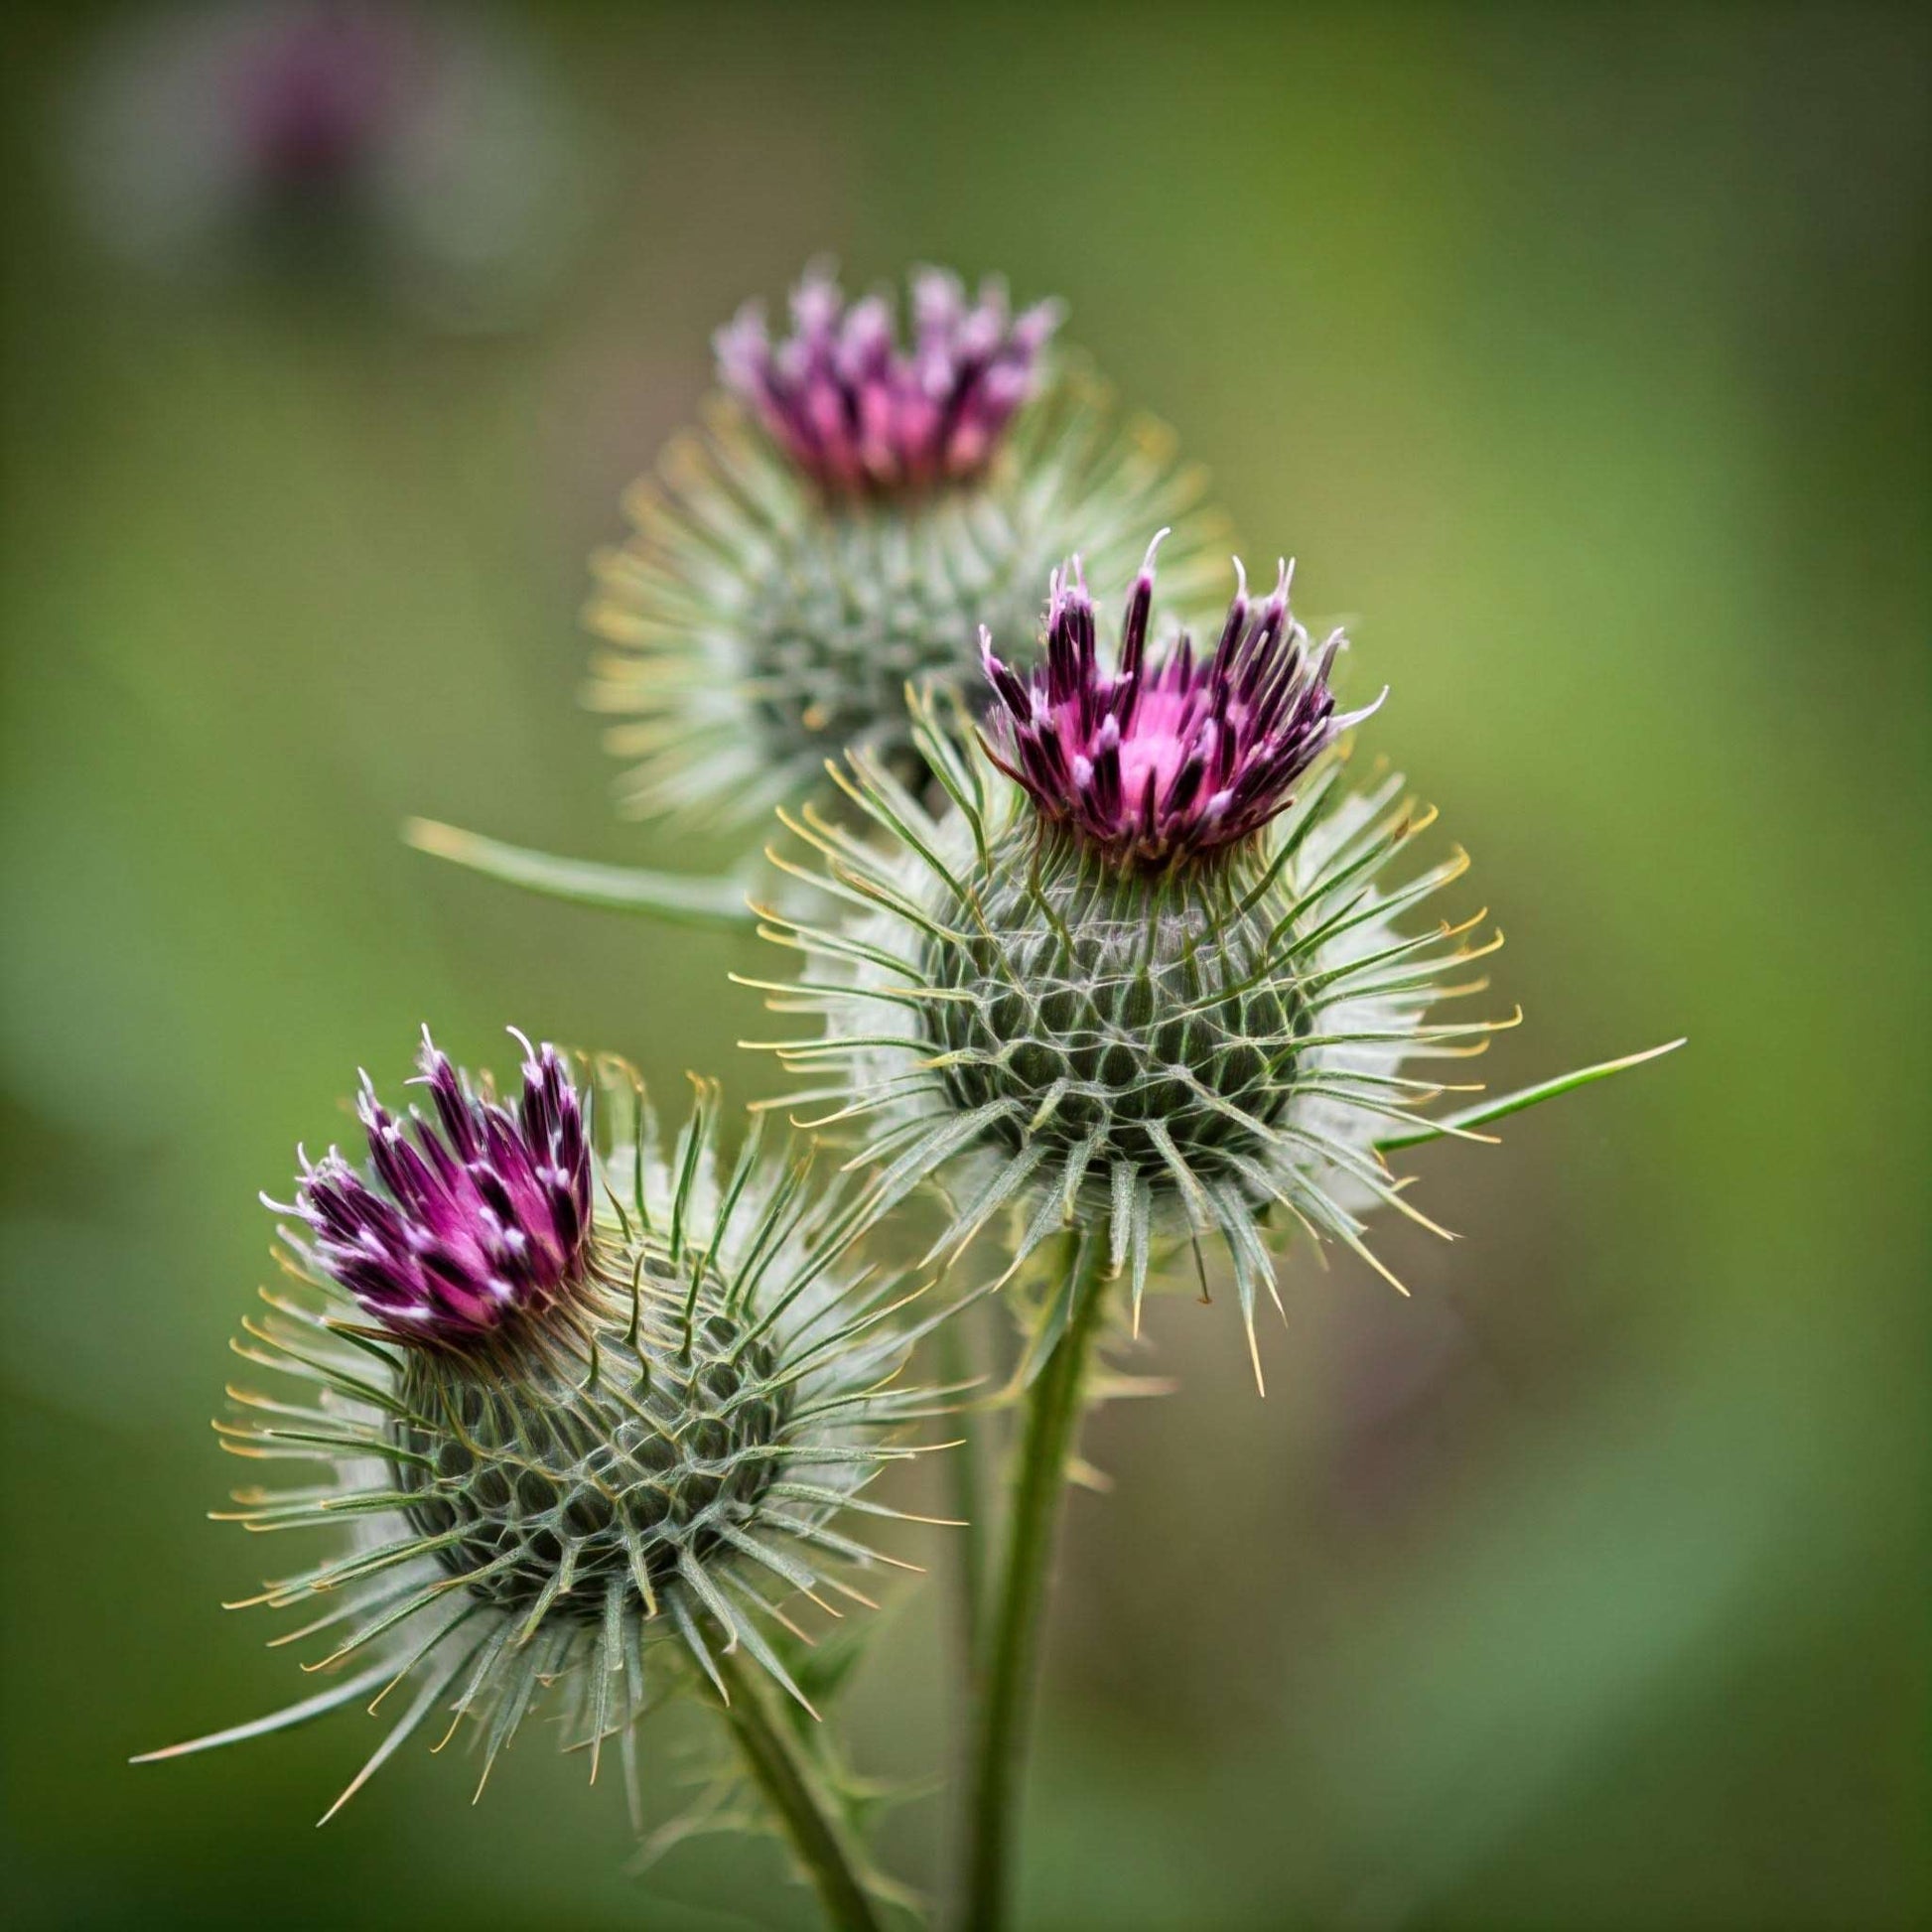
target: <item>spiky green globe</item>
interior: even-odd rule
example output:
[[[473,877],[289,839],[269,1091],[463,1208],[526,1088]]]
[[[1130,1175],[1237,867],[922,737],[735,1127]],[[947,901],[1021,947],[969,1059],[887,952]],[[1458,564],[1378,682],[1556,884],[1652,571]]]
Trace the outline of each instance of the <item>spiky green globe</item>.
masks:
[[[1175,1156],[1192,1173],[1217,1178],[1267,1155],[1265,1130],[1282,1114],[1295,1088],[1298,1037],[1309,1031],[1309,1011],[1293,975],[1282,970],[1281,934],[1292,907],[1250,865],[1230,864],[1173,872],[1154,882],[1129,877],[1084,853],[1068,835],[1028,821],[1011,828],[974,882],[971,905],[956,892],[938,911],[949,937],[928,940],[924,975],[935,988],[961,996],[928,1003],[923,1018],[953,1107],[968,1112],[1002,1102],[992,1121],[993,1137],[1015,1154],[1039,1145],[1093,1167],[1097,1177],[1123,1163],[1138,1176],[1172,1181]]]
[[[686,1319],[686,1296],[661,1250],[642,1254],[635,1310],[608,1291],[572,1311],[596,1348],[594,1371],[511,1337],[508,1347],[413,1353],[404,1364],[401,1392],[407,1414],[391,1421],[392,1460],[412,1524],[437,1543],[437,1563],[480,1596],[506,1608],[596,1621],[605,1615],[607,1589],[660,1596],[690,1563],[702,1567],[730,1554],[730,1537],[757,1522],[779,1465],[792,1397],[770,1342],[757,1338],[714,1281],[703,1284]]]
[[[823,1035],[773,1042],[830,1122],[870,1121],[858,1161],[878,1164],[873,1209],[883,1214],[931,1175],[942,1174],[952,1212],[936,1250],[959,1249],[1009,1205],[1023,1212],[1014,1266],[1066,1223],[1107,1227],[1111,1265],[1128,1271],[1137,1309],[1157,1244],[1174,1237],[1225,1247],[1254,1353],[1253,1308],[1275,1289],[1270,1237],[1288,1227],[1340,1243],[1381,1269],[1364,1238],[1366,1214],[1385,1206],[1432,1227],[1388,1169],[1379,1143],[1464,1130],[1417,1114],[1445,1089],[1409,1064],[1476,1050],[1500,1022],[1431,1022],[1432,1005],[1481,990],[1460,969],[1493,946],[1461,943],[1473,921],[1404,932],[1400,917],[1462,874],[1460,853],[1400,884],[1385,884],[1388,867],[1431,820],[1402,799],[1398,776],[1348,795],[1332,761],[1255,835],[1185,862],[1124,865],[1037,813],[940,700],[914,705],[915,739],[950,808],[937,814],[865,754],[850,759],[851,793],[875,834],[862,842],[808,809],[796,827],[821,853],[829,886],[866,913],[840,926],[769,912],[770,931],[808,956],[805,977],[774,1005],[824,1015]]]

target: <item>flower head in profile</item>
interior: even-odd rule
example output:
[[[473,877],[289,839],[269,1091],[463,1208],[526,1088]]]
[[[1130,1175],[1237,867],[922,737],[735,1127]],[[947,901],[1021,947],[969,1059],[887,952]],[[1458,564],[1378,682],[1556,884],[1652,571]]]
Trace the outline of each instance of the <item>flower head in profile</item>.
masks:
[[[1338,735],[1372,715],[1382,701],[1339,715],[1326,679],[1346,638],[1337,628],[1315,652],[1289,609],[1290,565],[1281,564],[1274,593],[1253,606],[1237,559],[1238,587],[1217,645],[1199,658],[1184,631],[1157,665],[1147,655],[1158,535],[1127,597],[1116,666],[1109,670],[1099,659],[1094,612],[1077,558],[1051,578],[1044,658],[1024,679],[995,656],[990,633],[982,631],[983,667],[997,697],[987,738],[995,761],[1024,789],[1042,818],[1071,827],[1083,844],[1122,865],[1156,865],[1205,857],[1253,836],[1292,801],[1292,787]]]
[[[299,1486],[239,1488],[231,1517],[253,1530],[336,1532],[336,1552],[271,1584],[249,1603],[308,1612],[290,1639],[328,1630],[321,1690],[272,1715],[156,1754],[167,1757],[249,1738],[402,1687],[392,1726],[344,1800],[434,1713],[475,1737],[484,1771],[542,1700],[555,1699],[570,1744],[621,1749],[634,1796],[637,1719],[669,1689],[756,1670],[805,1703],[807,1693],[777,1632],[805,1638],[783,1602],[794,1591],[821,1608],[849,1571],[891,1562],[850,1533],[848,1513],[897,1514],[862,1492],[886,1464],[915,1451],[899,1435],[934,1399],[897,1379],[926,1320],[908,1321],[905,1277],[858,1264],[845,1181],[826,1180],[808,1148],[770,1149],[759,1113],[728,1166],[719,1159],[720,1095],[705,1082],[667,1159],[637,1076],[614,1059],[585,1064],[523,1039],[522,1090],[512,1107],[461,1072],[424,1035],[419,1076],[430,1104],[398,1120],[364,1083],[358,1110],[370,1147],[365,1173],[336,1153],[303,1168],[283,1232],[295,1291],[269,1292],[238,1352],[293,1381],[273,1397],[235,1388],[223,1445],[253,1464],[284,1459],[307,1465]]]
[[[555,1046],[524,1047],[522,1095],[515,1111],[474,1091],[424,1030],[418,1078],[433,1103],[433,1122],[411,1107],[406,1128],[382,1105],[365,1073],[356,1108],[368,1142],[370,1173],[365,1178],[334,1148],[321,1162],[305,1166],[291,1211],[314,1230],[314,1263],[399,1337],[445,1340],[487,1331],[518,1311],[541,1309],[583,1278],[591,1232],[591,1162],[579,1097]]]
[[[827,267],[814,264],[791,295],[791,335],[773,343],[760,304],[749,303],[714,339],[723,386],[747,404],[799,471],[831,493],[911,491],[975,476],[986,467],[1013,415],[1038,388],[1042,353],[1061,316],[1058,304],[1044,301],[1013,317],[1004,283],[989,277],[970,303],[959,277],[938,268],[919,269],[911,276],[912,336],[901,346],[890,298],[878,292],[849,303]]]
[[[1055,572],[1048,597],[1046,661],[1024,678],[982,644],[997,707],[983,736],[935,714],[945,698],[914,703],[915,731],[939,795],[920,797],[863,749],[847,759],[843,791],[867,820],[861,837],[810,804],[785,819],[821,862],[800,870],[857,911],[834,923],[768,908],[766,934],[806,957],[797,984],[765,983],[775,1012],[818,1014],[822,1033],[767,1042],[802,1078],[797,1097],[861,1139],[851,1165],[879,1169],[870,1208],[880,1214],[937,1175],[949,1217],[932,1253],[958,1252],[997,1216],[1020,1211],[1013,1267],[1068,1223],[1129,1278],[1135,1317],[1157,1257],[1174,1242],[1225,1251],[1260,1380],[1254,1313],[1263,1295],[1280,1303],[1271,1249],[1290,1230],[1344,1247],[1394,1283],[1369,1241],[1371,1217],[1386,1210],[1439,1233],[1387,1157],[1443,1135],[1482,1141],[1481,1124],[1651,1056],[1608,1062],[1507,1097],[1432,1112],[1449,1094],[1480,1092],[1436,1076],[1438,1065],[1480,1052],[1505,1021],[1436,1017],[1488,985],[1472,964],[1502,943],[1472,937],[1487,915],[1410,923],[1410,915],[1467,870],[1459,850],[1412,872],[1403,863],[1436,816],[1405,797],[1399,774],[1349,790],[1336,739],[1377,707],[1341,713],[1329,685],[1341,635],[1313,650],[1288,609],[1288,571],[1257,606],[1239,584],[1215,649],[1197,657],[1183,633],[1155,667],[1149,648],[1153,553],[1129,586],[1117,656],[1105,661],[1079,572]]]
[[[837,927],[769,913],[770,932],[808,956],[800,987],[782,989],[781,1010],[822,1012],[824,1035],[773,1042],[832,1121],[870,1123],[857,1161],[877,1160],[882,1205],[939,1173],[955,1211],[935,1252],[962,1247],[991,1217],[1017,1204],[1024,1214],[1014,1265],[1067,1221],[1103,1233],[1138,1305],[1157,1249],[1174,1239],[1225,1248],[1253,1346],[1257,1299],[1277,1294],[1267,1238],[1297,1226],[1382,1267],[1366,1241],[1368,1214],[1385,1208],[1432,1227],[1386,1165],[1382,1144],[1464,1131],[1422,1112],[1449,1089],[1413,1066],[1480,1048],[1494,1022],[1436,1022],[1430,1009],[1482,989],[1464,967],[1491,946],[1464,943],[1475,920],[1405,930],[1402,916],[1465,870],[1461,853],[1394,883],[1388,873],[1432,818],[1403,799],[1398,776],[1351,796],[1339,788],[1340,759],[1318,760],[1365,712],[1340,713],[1328,684],[1341,635],[1313,650],[1288,609],[1288,572],[1258,605],[1238,586],[1217,645],[1198,657],[1183,633],[1157,663],[1149,647],[1152,554],[1129,585],[1118,653],[1105,661],[1078,571],[1053,574],[1044,663],[1023,677],[982,644],[996,709],[982,741],[918,707],[920,744],[949,811],[919,798],[863,751],[849,759],[848,794],[870,821],[862,840],[808,806],[789,822],[823,857],[826,883],[866,915]]]

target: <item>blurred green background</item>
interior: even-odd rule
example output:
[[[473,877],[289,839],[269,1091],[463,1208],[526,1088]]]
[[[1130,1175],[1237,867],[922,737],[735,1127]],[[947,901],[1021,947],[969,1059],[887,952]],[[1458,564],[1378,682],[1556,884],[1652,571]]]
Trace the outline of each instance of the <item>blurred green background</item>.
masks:
[[[1180,1391],[1104,1413],[1088,1446],[1116,1488],[1073,1498],[1024,1869],[1035,1927],[1889,1927],[1928,1922],[1927,1098],[1928,28],[1916,8],[959,10],[535,8],[443,17],[489,43],[495,118],[449,129],[431,210],[459,232],[327,233],[267,216],[212,244],[160,189],[220,104],[141,92],[195,14],[48,6],[11,9],[5,84],[5,1433],[0,1881],[15,1926],[718,1927],[811,1922],[772,1846],[697,1845],[630,1878],[621,1797],[531,1735],[472,1812],[466,1767],[412,1748],[325,1834],[310,1825],[379,1733],[353,1716],[237,1752],[135,1771],[127,1753],[266,1710],[296,1690],[265,1623],[218,1613],[277,1555],[202,1518],[235,1477],[206,1430],[271,1232],[254,1190],[286,1188],[294,1143],[336,1137],[357,1064],[393,1084],[426,1018],[461,1058],[501,1062],[503,1023],[630,1053],[663,1086],[694,1064],[769,1092],[755,996],[723,983],[760,949],[524,900],[405,851],[395,827],[412,810],[585,855],[696,866],[719,855],[616,820],[592,722],[576,709],[586,553],[621,532],[616,496],[704,390],[711,326],[829,249],[858,285],[932,258],[1069,299],[1070,335],[1210,467],[1252,558],[1295,551],[1306,613],[1351,621],[1350,693],[1394,686],[1372,739],[1437,800],[1508,937],[1496,992],[1530,1012],[1485,1070],[1503,1084],[1689,1033],[1676,1059],[1416,1164],[1457,1246],[1388,1237],[1411,1304],[1354,1266],[1288,1262],[1267,1402],[1255,1400],[1231,1304],[1159,1303],[1142,1360]],[[920,1775],[950,1701],[940,1589],[896,1607],[851,1707],[863,1766]],[[897,1814],[889,1859],[930,1881],[942,1807]],[[677,1721],[654,1751],[653,1814],[675,1803]]]

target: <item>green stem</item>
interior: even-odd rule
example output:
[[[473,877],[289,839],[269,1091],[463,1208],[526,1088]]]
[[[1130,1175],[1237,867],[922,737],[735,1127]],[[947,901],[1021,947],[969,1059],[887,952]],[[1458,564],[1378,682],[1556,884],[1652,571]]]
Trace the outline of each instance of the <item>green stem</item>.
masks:
[[[982,1659],[966,1806],[967,1851],[961,1924],[972,1932],[995,1932],[1009,1921],[1015,1848],[1047,1588],[1067,1467],[1077,1440],[1086,1370],[1105,1305],[1105,1241],[1097,1226],[1071,1232],[1064,1295],[1068,1302],[1065,1327],[1027,1393],[1022,1436],[1013,1471],[1005,1553]]]
[[[781,1823],[791,1847],[821,1901],[828,1923],[839,1932],[880,1932],[880,1922],[858,1874],[864,1863],[816,1767],[785,1713],[774,1708],[777,1695],[757,1665],[736,1650],[719,1658],[719,1667],[731,1697],[725,1713],[756,1783]]]

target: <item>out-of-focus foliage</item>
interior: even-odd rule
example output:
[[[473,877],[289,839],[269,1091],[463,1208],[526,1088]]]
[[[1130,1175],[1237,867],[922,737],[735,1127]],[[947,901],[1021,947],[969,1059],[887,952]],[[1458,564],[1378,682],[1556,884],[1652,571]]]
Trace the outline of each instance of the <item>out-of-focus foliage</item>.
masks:
[[[285,1557],[200,1520],[232,1478],[207,1434],[230,1326],[270,1265],[255,1190],[336,1135],[357,1062],[391,1083],[422,1018],[466,1060],[502,1062],[501,1022],[626,1052],[665,1090],[692,1063],[754,1094],[774,1075],[732,1052],[757,1005],[722,979],[759,949],[525,900],[407,852],[394,827],[411,810],[606,860],[696,866],[722,854],[618,822],[578,687],[586,553],[620,533],[617,491],[694,408],[713,325],[828,248],[860,285],[930,257],[1069,300],[1068,333],[1210,465],[1254,560],[1292,549],[1307,617],[1349,620],[1348,701],[1394,686],[1371,740],[1439,800],[1509,939],[1496,992],[1530,1011],[1485,1070],[1504,1084],[1687,1032],[1683,1055],[1506,1127],[1504,1148],[1426,1151],[1423,1199],[1469,1240],[1391,1242],[1410,1304],[1353,1265],[1290,1267],[1266,1405],[1253,1398],[1230,1299],[1151,1303],[1146,1365],[1181,1379],[1174,1397],[1106,1409],[1087,1449],[1116,1486],[1073,1503],[1025,1883],[1039,1926],[1905,1926],[1927,1914],[1926,1118],[1928,31],[1907,8],[1175,11],[513,10],[482,17],[571,134],[558,259],[483,331],[297,247],[215,272],[112,249],[90,207],[101,62],[158,13],[45,5],[11,15],[5,90],[4,609],[5,1587],[0,1593],[0,1883],[16,1925],[694,1926],[809,1922],[771,1851],[700,1845],[626,1879],[621,1795],[543,1749],[514,1752],[474,1814],[462,1768],[412,1752],[324,1835],[309,1829],[362,1741],[330,1727],[158,1772],[123,1758],[282,1696],[288,1665],[214,1610]],[[909,1599],[853,1690],[861,1765],[920,1772],[944,1705],[941,1590]],[[931,1875],[938,1815],[928,1804],[894,1819],[893,1863]],[[646,1729],[663,1814],[688,1725]]]

